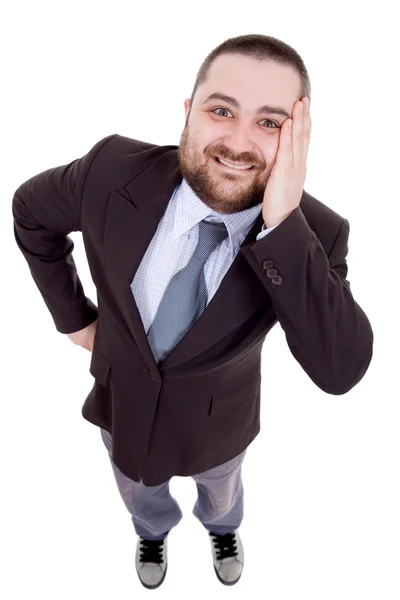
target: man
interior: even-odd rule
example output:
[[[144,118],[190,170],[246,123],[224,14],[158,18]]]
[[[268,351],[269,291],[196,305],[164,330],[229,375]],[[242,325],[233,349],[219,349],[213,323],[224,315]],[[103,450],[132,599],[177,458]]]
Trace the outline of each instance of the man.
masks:
[[[209,533],[215,574],[223,584],[232,585],[240,579],[245,557],[238,530],[243,517],[243,491],[241,467],[247,448],[260,431],[261,350],[267,333],[279,320],[293,356],[316,385],[327,394],[345,394],[362,379],[372,359],[373,335],[369,320],[353,297],[347,279],[348,221],[303,190],[311,126],[308,75],[298,54],[283,42],[266,36],[250,35],[227,40],[208,56],[199,72],[191,100],[185,100],[186,123],[179,146],[159,146],[113,134],[98,142],[84,157],[36,175],[16,189],[13,201],[15,237],[59,332],[67,334],[74,343],[92,351],[90,371],[96,380],[82,407],[83,417],[100,428],[120,491],[138,535],[135,564],[142,585],[152,589],[162,584],[167,570],[167,536],[183,517],[178,504],[168,490],[172,476],[192,476],[197,485],[198,497],[193,513]],[[82,231],[89,266],[97,291],[97,306],[85,296],[72,257],[71,231]]]

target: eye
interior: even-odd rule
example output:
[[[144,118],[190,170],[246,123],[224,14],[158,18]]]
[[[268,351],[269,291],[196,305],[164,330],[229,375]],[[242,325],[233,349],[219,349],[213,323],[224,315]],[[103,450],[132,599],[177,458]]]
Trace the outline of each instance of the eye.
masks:
[[[212,112],[218,111],[223,110],[221,111],[231,112],[229,111],[228,110],[228,109],[220,107],[221,108],[216,108],[211,111]],[[218,114],[220,113],[216,113],[220,116],[222,116]]]
[[[275,128],[279,128],[279,125],[278,125],[274,122],[270,120],[264,119],[266,120],[261,121],[261,122],[265,121],[269,123],[273,123],[271,124],[275,126]]]
[[[210,111],[213,112],[219,116],[223,116],[218,113],[215,113],[215,111],[225,111],[230,113],[230,111],[228,109],[221,107],[213,109]],[[266,119],[263,120],[259,122],[265,122],[263,121],[270,123],[276,127],[276,128],[280,128],[281,127],[274,122],[270,120]],[[270,127],[265,127],[268,128],[272,128]]]

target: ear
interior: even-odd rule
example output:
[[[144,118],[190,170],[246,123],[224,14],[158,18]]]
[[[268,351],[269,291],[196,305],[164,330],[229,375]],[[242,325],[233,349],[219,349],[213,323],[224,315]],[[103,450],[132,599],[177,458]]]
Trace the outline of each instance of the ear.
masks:
[[[190,109],[190,99],[186,99],[184,102],[185,116],[185,120],[187,120]]]

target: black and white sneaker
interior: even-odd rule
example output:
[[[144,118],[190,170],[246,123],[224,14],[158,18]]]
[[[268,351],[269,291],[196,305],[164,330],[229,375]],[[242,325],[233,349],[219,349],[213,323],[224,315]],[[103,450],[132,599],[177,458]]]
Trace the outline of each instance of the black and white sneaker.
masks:
[[[209,532],[212,550],[214,569],[219,581],[225,585],[233,585],[238,582],[241,576],[244,562],[244,555],[242,542],[237,529],[233,532],[225,535],[218,535],[212,532]]]
[[[139,536],[136,551],[136,569],[142,585],[148,589],[155,589],[161,585],[166,575],[167,567],[167,535],[163,540],[147,540]]]

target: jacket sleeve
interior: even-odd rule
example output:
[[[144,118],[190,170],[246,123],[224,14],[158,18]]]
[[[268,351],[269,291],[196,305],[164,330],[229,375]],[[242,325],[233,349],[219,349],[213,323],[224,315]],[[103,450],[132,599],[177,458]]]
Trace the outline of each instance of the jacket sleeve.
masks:
[[[345,394],[361,380],[367,370],[372,358],[373,348],[373,332],[367,316],[352,296],[349,282],[346,278],[348,270],[346,258],[348,252],[349,222],[343,219],[328,256],[315,234],[309,226],[299,206],[272,233],[241,249],[270,295],[274,311],[284,331],[289,348],[295,358],[314,383],[326,393],[337,395]]]
[[[113,134],[97,142],[86,155],[67,164],[48,169],[32,177],[20,185],[14,193],[12,204],[12,211],[14,222],[14,236],[17,244],[27,262],[32,276],[52,316],[57,330],[62,333],[71,333],[82,329],[94,321],[98,314],[97,308],[91,300],[85,296],[72,254],[75,245],[68,234],[73,231],[81,231],[80,215],[82,198],[86,179],[96,157],[107,142],[116,135]]]

